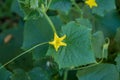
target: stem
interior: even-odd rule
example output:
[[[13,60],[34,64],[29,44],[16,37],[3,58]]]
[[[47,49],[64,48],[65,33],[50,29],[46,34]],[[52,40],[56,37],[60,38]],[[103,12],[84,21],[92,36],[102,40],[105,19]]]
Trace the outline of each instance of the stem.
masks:
[[[70,69],[73,70],[79,70],[89,68],[97,65],[101,63],[94,63],[90,65],[89,66],[76,68]],[[100,62],[101,62],[101,61],[100,60]]]
[[[36,48],[40,46],[48,43],[49,42],[45,42],[38,44],[35,46],[34,46],[26,51],[22,53],[10,60],[6,63],[0,67],[0,69],[1,69],[7,65],[15,60],[23,55]]]
[[[54,25],[51,20],[46,13],[43,13],[45,17],[48,21],[54,33],[56,33],[56,30]]]
[[[49,2],[47,8],[49,8],[52,1],[53,0],[49,0]]]
[[[49,23],[54,33],[56,33],[56,30],[54,25],[49,17],[46,13],[46,10],[43,4],[42,7],[42,11],[45,17]]]
[[[74,6],[77,8],[81,15],[81,19],[83,16],[83,12],[80,8],[76,3],[75,0],[71,0]]]
[[[67,80],[68,70],[65,70],[64,75],[64,79],[62,80]]]

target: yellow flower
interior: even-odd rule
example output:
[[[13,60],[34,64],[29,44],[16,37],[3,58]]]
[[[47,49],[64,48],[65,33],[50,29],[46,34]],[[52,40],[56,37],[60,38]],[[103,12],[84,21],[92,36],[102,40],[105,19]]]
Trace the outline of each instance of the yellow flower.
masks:
[[[48,43],[52,45],[53,45],[56,51],[58,51],[58,48],[61,46],[67,46],[67,44],[63,42],[62,42],[66,37],[66,35],[65,35],[62,37],[60,39],[56,33],[54,33],[54,40]]]
[[[88,5],[89,5],[90,8],[95,7],[93,6],[97,7],[98,6],[95,0],[87,0],[84,2]]]

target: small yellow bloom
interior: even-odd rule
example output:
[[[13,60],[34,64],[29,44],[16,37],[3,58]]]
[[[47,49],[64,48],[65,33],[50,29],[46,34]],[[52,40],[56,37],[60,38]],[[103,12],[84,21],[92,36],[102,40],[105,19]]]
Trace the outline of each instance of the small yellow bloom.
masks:
[[[61,46],[67,46],[67,44],[63,42],[62,42],[66,37],[66,35],[65,35],[62,37],[60,39],[56,33],[54,33],[54,40],[48,43],[52,45],[53,45],[56,51],[58,51],[58,48]]]
[[[98,6],[95,0],[87,0],[84,2],[88,5],[89,5],[90,8],[95,7],[93,6],[97,7]]]

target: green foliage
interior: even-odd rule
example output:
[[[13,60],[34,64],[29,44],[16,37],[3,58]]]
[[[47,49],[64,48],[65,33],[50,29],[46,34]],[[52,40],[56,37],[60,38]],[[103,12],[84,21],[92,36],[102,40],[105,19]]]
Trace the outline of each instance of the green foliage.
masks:
[[[76,23],[75,22],[71,22],[62,27],[62,31],[61,31],[62,33],[60,34],[66,34],[67,38],[66,37],[65,41],[67,44],[67,46],[65,47],[63,47],[56,52],[54,48],[55,47],[50,46],[48,50],[47,55],[52,56],[59,65],[60,69],[63,68],[68,68],[77,67],[79,66],[88,64],[96,62],[95,61],[94,54],[91,47],[91,29],[86,27],[84,24],[84,26]]]
[[[0,65],[0,80],[119,80],[120,78],[120,38],[120,14],[116,8],[115,2],[119,2],[116,0],[94,0],[98,6],[92,6],[92,8],[88,7],[92,4],[86,4],[85,1],[87,0],[2,0],[0,3],[1,7],[0,8]],[[67,44],[66,46],[62,44],[63,42]],[[60,48],[56,51],[56,46]],[[54,42],[51,46],[50,42]],[[55,37],[54,33],[55,34],[59,37]],[[62,36],[67,36],[63,38]]]
[[[94,8],[93,8],[92,12],[98,15],[103,16],[108,12],[110,12],[110,11],[115,9],[115,0],[108,1],[102,0],[96,0],[97,4],[98,2],[98,7]]]
[[[116,69],[115,65],[111,64],[101,64],[87,69],[81,70],[77,72],[77,76],[79,79],[80,80],[119,80],[119,74]]]
[[[61,11],[59,12],[65,12],[63,13],[68,14],[70,10],[72,5],[70,1],[71,0],[54,0],[51,2],[50,9]]]
[[[21,69],[17,69],[13,71],[13,75],[11,76],[11,80],[39,80],[37,79],[45,80],[49,80],[49,76],[48,78],[47,73],[46,73],[39,67],[37,67],[35,68],[30,71],[26,73],[25,71]]]
[[[37,9],[39,6],[38,0],[30,0],[30,8],[35,9]]]
[[[24,33],[24,37],[23,44],[22,48],[27,49],[31,48],[31,47],[36,45],[37,44],[42,42],[46,42],[49,41],[51,36],[52,36],[52,32],[50,27],[45,18],[43,17],[37,19],[33,20],[35,19],[30,19],[26,21],[25,26]],[[46,28],[46,29],[43,28],[47,27]],[[47,36],[48,35],[50,36]]]

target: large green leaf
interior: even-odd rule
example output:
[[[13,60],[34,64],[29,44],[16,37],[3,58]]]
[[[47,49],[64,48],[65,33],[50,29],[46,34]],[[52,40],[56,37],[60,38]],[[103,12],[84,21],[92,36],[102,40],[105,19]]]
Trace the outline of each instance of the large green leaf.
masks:
[[[31,19],[27,20],[25,24],[24,35],[24,39],[22,48],[27,49],[32,47],[39,43],[46,42],[48,42],[51,38],[53,34],[52,30],[48,22],[44,17],[41,17],[37,19]],[[60,27],[60,25],[56,25],[59,23],[56,23],[55,19],[60,20],[57,18],[53,19],[52,20],[55,25],[57,30],[59,31]]]
[[[0,79],[3,80],[9,80],[11,75],[11,72],[10,72],[4,68],[3,68],[1,69],[0,70]],[[0,66],[1,66],[1,65],[0,64]]]
[[[26,20],[24,32],[24,37],[23,44],[22,48],[25,49],[25,50],[30,48],[40,43],[50,41],[50,40],[53,35],[53,33],[51,28],[48,22],[44,17],[41,17],[37,19],[31,19],[27,21]],[[37,60],[44,56],[48,48],[48,45],[44,45],[42,46],[41,46],[37,48],[34,50],[33,51],[33,59],[36,60]],[[59,32],[61,25],[63,24],[59,18],[60,17],[55,16],[54,17],[50,17],[56,27],[56,30]]]
[[[45,18],[41,18],[37,19],[34,19],[36,20],[31,19],[27,21],[26,20],[24,31],[24,39],[22,48],[26,49],[27,47],[27,49],[32,47],[39,43],[40,43],[44,42],[49,41],[49,40],[51,36],[51,31],[50,27]]]
[[[114,9],[116,8],[115,5],[115,0],[105,1],[107,0],[96,0],[96,1],[98,5],[98,6],[93,8],[92,11],[94,13],[98,15],[103,16],[108,12],[109,12]]]
[[[57,63],[59,64],[59,68],[61,69],[62,68],[66,68],[75,67],[88,64],[96,62],[95,60],[93,51],[91,47],[91,29],[87,27],[74,22],[71,22],[66,25],[62,27],[62,35],[66,35],[68,37],[65,40],[65,41],[67,44],[67,46],[65,47],[60,47],[60,49],[56,52],[53,46],[50,45],[49,49],[47,53],[47,55],[52,56]]]
[[[34,50],[33,51],[33,59],[35,60],[39,60],[42,56],[43,58],[44,52],[45,54],[48,48],[48,45],[44,45],[44,46],[39,47]],[[60,32],[59,28],[60,28],[62,24],[63,24],[58,16],[54,16],[50,17],[57,29],[57,32]],[[48,34],[47,35],[45,31],[46,37]],[[51,29],[50,33],[52,31]],[[42,54],[40,54],[41,51]]]
[[[41,17],[37,19],[30,19],[26,21],[24,31],[24,35],[23,44],[22,48],[25,50],[26,50],[40,43],[44,42],[48,42],[52,36],[52,30],[46,19],[43,17]],[[33,56],[34,60],[38,58],[38,59],[43,56],[44,56],[46,51],[48,47],[48,45],[45,45],[41,46],[37,48],[34,50],[33,51]]]
[[[118,73],[116,68],[115,65],[111,64],[99,64],[99,65],[92,67],[81,70],[80,69],[77,73],[78,80],[119,80],[119,73]]]

